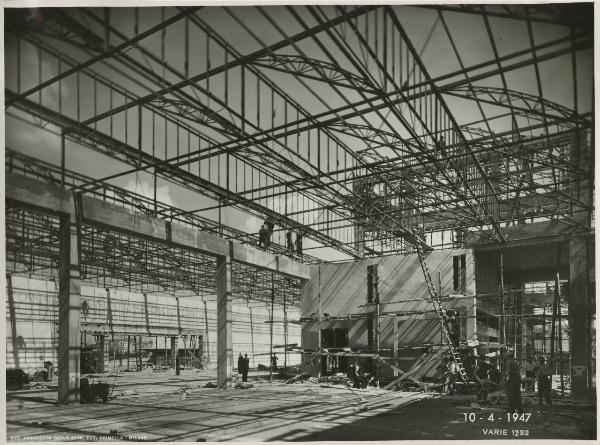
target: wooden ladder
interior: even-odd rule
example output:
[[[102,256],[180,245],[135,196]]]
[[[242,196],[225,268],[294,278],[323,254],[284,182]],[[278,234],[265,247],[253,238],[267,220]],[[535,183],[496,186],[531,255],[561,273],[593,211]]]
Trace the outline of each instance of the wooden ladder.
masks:
[[[457,365],[461,379],[464,383],[468,383],[468,377],[462,361],[451,340],[446,319],[446,312],[442,307],[440,299],[431,278],[421,243],[417,242],[414,244],[416,248],[423,273],[428,291],[430,296],[440,324],[443,337],[443,341],[447,342],[450,351],[454,360],[454,363]]]

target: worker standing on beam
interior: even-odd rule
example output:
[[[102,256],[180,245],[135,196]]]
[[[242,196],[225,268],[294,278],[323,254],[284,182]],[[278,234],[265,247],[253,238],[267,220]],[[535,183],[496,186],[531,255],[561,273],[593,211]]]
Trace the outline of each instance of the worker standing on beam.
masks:
[[[264,225],[266,228],[267,232],[265,238],[265,247],[270,247],[271,239],[274,229],[274,223],[268,218],[264,221]]]
[[[437,145],[438,145],[438,150],[441,155],[442,158],[446,157],[446,143],[444,137],[445,136],[441,136]]]
[[[293,258],[295,247],[294,249],[293,233],[291,227],[290,227],[286,233],[286,239],[287,249],[290,253],[291,257]]]
[[[296,251],[298,256],[301,257],[302,255],[302,238],[303,236],[302,231],[299,231],[296,238]]]
[[[268,230],[264,223],[259,231],[259,236],[258,247],[261,248],[266,248],[267,244]]]

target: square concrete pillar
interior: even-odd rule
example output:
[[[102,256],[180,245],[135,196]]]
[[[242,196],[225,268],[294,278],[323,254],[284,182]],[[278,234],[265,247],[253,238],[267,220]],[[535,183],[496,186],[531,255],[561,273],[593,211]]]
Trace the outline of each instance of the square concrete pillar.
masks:
[[[178,341],[177,337],[171,337],[171,350],[170,354],[171,364],[173,368],[177,370],[177,361],[176,359],[178,350],[177,352]]]
[[[217,388],[222,389],[231,388],[232,384],[233,351],[232,332],[232,265],[230,256],[217,256],[216,278],[217,298]]]
[[[71,216],[63,215],[60,221],[59,278],[59,334],[58,357],[58,401],[60,405],[79,402],[80,354],[80,312],[81,308],[80,295],[80,273],[77,237],[71,233]]]
[[[585,398],[592,393],[591,384],[591,363],[592,355],[591,327],[593,312],[594,293],[590,288],[590,256],[593,256],[593,242],[590,238],[583,236],[577,236],[570,239],[570,281],[569,310],[569,325],[571,332],[570,340],[571,350],[571,368],[572,396],[577,399]]]

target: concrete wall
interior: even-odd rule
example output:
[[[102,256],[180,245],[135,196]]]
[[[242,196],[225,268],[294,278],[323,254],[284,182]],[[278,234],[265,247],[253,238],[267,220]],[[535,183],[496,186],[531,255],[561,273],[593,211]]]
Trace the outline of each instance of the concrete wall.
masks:
[[[321,329],[348,328],[349,347],[365,347],[368,343],[367,320],[326,320],[327,315],[332,316],[364,315],[375,312],[375,306],[367,306],[367,265],[378,264],[379,291],[382,313],[390,312],[431,311],[434,306],[425,300],[429,296],[417,254],[391,256],[338,264],[324,264],[319,267],[314,267],[310,279],[303,288],[302,299],[302,318],[315,317],[314,321],[302,322],[302,344],[304,348],[318,349],[318,318],[320,298]],[[475,295],[475,279],[472,250],[455,249],[430,252],[426,259],[433,281],[437,288],[441,276],[441,295],[448,296],[443,305],[446,309],[455,308],[471,313],[474,309],[474,298],[458,298],[457,292],[453,287],[453,256],[466,255],[466,296]],[[439,323],[435,311],[417,315],[397,316],[398,330],[398,345],[414,345],[426,343],[440,343],[441,336]],[[394,342],[394,317],[381,317],[381,348],[391,348]],[[475,332],[474,318],[466,327],[466,336],[471,338]],[[303,363],[307,364],[310,358],[307,354]]]
[[[110,294],[115,332],[141,335],[144,343],[153,346],[155,342],[154,336],[158,336],[158,349],[164,349],[164,337],[176,336],[179,332],[203,336],[205,353],[209,352],[212,365],[216,367],[217,338],[216,313],[216,297],[206,297],[208,318],[208,345],[206,339],[204,306],[200,297],[180,298],[180,320],[178,324],[176,300],[171,296],[151,294],[147,295],[148,320],[152,337],[147,335],[144,295],[113,289]],[[30,373],[43,369],[43,361],[50,360],[57,364],[58,330],[58,301],[56,285],[54,281],[45,281],[12,276],[16,318],[16,337],[23,337],[24,347],[18,349],[19,367]],[[266,305],[251,302],[253,340],[251,334],[250,309],[246,303],[233,302],[233,352],[235,358],[239,353],[248,354],[252,368],[262,364],[267,365],[270,340],[268,319],[269,315]],[[110,333],[108,318],[106,289],[82,286],[81,299],[87,302],[89,309],[87,316],[82,314],[82,329]],[[6,320],[6,367],[15,367],[9,307],[7,301]],[[300,327],[296,324],[288,323],[288,343],[300,343]],[[284,332],[283,323],[274,323],[273,344],[284,344]],[[288,308],[288,320],[298,320],[299,308]],[[289,354],[288,365],[300,364],[300,354]],[[274,320],[283,320],[283,307],[275,305]],[[279,365],[283,365],[283,349],[276,349],[279,359]],[[108,360],[109,341],[107,336],[106,346],[107,364]],[[254,354],[267,354],[252,356],[252,339],[254,344]],[[183,350],[183,339],[177,345]],[[133,341],[130,348],[133,354]]]

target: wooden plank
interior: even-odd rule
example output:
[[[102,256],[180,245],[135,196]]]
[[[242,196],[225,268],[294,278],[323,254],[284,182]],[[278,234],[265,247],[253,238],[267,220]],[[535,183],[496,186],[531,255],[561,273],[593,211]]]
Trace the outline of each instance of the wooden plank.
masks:
[[[409,373],[403,371],[399,368],[391,364],[381,360],[383,363],[392,368],[392,370],[401,375],[383,388],[387,390],[391,389],[403,380],[407,379],[418,385],[418,386],[424,390],[426,389],[424,385],[419,381],[413,377],[409,375]]]

